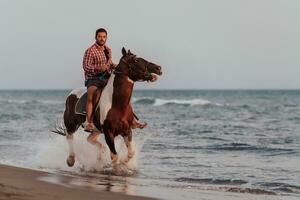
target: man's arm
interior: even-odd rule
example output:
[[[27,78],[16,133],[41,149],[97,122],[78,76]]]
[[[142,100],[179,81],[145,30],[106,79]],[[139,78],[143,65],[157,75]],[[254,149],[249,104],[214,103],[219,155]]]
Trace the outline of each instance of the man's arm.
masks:
[[[112,60],[112,52],[110,48],[108,49],[109,53],[109,58],[108,63],[107,63],[110,69],[112,70],[116,68],[117,64],[114,64]]]

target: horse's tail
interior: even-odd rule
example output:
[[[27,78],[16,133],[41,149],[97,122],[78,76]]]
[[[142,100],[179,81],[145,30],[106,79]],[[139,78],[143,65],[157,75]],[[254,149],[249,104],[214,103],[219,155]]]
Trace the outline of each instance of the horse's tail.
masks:
[[[63,123],[57,121],[54,127],[51,131],[51,132],[56,133],[63,136],[66,136],[66,132],[67,132],[66,128]]]

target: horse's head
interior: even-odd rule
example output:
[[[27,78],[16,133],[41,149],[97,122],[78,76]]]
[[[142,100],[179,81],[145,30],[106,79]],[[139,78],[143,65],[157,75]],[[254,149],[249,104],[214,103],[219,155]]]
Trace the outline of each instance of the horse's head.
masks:
[[[123,55],[119,63],[123,63],[123,65],[119,65],[117,69],[117,71],[118,71],[128,76],[131,80],[136,81],[155,81],[157,78],[156,74],[157,75],[162,75],[161,67],[140,57],[138,57],[132,53],[128,49],[127,53],[124,47],[122,49],[122,55]]]

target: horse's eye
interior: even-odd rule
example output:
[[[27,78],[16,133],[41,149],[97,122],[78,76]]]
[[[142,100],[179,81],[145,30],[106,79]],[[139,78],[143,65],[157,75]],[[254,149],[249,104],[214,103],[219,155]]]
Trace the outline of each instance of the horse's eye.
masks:
[[[138,59],[134,59],[134,62],[137,63],[138,61]]]

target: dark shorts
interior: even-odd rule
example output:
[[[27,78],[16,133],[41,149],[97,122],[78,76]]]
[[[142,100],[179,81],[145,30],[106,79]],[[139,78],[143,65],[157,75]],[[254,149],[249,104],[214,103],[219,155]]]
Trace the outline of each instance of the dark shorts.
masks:
[[[95,86],[99,88],[102,88],[106,85],[107,81],[96,79],[87,79],[89,80],[85,81],[85,85],[88,89],[90,86]]]
[[[91,86],[95,86],[99,88],[104,88],[106,85],[110,76],[110,74],[105,72],[99,74],[95,77],[90,78],[85,81],[85,85],[87,88]]]

